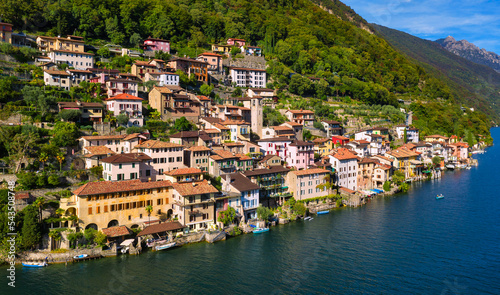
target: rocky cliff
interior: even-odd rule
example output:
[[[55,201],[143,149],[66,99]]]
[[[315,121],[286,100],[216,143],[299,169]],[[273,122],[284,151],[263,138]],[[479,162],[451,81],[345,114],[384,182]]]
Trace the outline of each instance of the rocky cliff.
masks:
[[[449,51],[470,61],[480,64],[488,66],[494,69],[495,71],[500,72],[500,55],[496,54],[497,53],[487,51],[478,47],[472,43],[465,40],[456,41],[452,36],[448,36],[448,37],[444,39],[440,39],[435,41]]]

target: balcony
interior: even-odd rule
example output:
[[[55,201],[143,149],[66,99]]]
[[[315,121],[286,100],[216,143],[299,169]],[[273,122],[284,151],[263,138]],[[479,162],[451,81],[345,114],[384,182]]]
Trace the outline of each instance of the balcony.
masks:
[[[233,164],[221,164],[220,167],[222,169],[235,169],[235,165]]]

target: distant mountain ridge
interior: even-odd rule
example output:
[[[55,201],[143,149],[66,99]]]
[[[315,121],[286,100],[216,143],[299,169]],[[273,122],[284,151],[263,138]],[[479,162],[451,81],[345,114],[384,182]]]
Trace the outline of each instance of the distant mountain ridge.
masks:
[[[480,48],[474,44],[464,40],[456,41],[452,36],[448,36],[448,37],[434,41],[439,44],[449,51],[470,61],[480,64],[488,66],[492,68],[496,71],[500,73],[500,55]]]

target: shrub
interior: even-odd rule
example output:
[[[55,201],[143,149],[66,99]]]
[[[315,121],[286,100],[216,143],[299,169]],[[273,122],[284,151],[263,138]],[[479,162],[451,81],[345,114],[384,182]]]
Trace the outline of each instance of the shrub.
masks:
[[[386,181],[383,186],[384,191],[390,191],[391,187],[391,183],[390,181]]]

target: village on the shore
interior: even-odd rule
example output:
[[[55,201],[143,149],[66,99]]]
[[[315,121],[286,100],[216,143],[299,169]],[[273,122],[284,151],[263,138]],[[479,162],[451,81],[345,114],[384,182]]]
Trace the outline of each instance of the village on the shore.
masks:
[[[267,88],[266,68],[226,65],[226,57],[236,47],[243,56],[262,57],[262,48],[248,45],[244,39],[229,38],[226,44],[213,44],[211,52],[200,53],[197,58],[173,57],[169,60],[155,59],[155,52],[170,53],[169,41],[150,37],[143,42],[144,54],[123,48],[108,48],[112,54],[147,57],[131,64],[129,72],[97,67],[93,53],[86,52],[84,39],[78,36],[56,37],[38,36],[35,41],[42,54],[35,61],[43,70],[43,84],[68,90],[82,83],[100,83],[99,92],[106,96],[102,103],[75,100],[58,103],[58,113],[78,110],[79,122],[86,121],[93,125],[93,130],[85,131],[74,148],[69,146],[64,156],[74,170],[98,171],[99,176],[92,176],[65,194],[49,193],[42,197],[29,190],[15,192],[17,212],[41,198],[57,198],[60,207],[44,209],[42,215],[48,230],[37,250],[22,257],[27,260],[50,256],[53,262],[64,262],[65,249],[89,257],[111,256],[123,253],[138,254],[147,248],[159,250],[201,240],[213,241],[282,223],[341,206],[360,206],[372,197],[408,190],[409,182],[439,178],[446,169],[467,169],[476,163],[471,157],[472,152],[481,150],[485,145],[481,138],[471,147],[464,138],[436,134],[423,136],[412,125],[412,113],[402,108],[406,121],[402,124],[365,126],[359,129],[334,120],[318,119],[312,109],[276,108],[278,100],[276,90]],[[227,85],[241,89],[241,94],[217,100],[180,85],[179,70],[202,84]],[[193,127],[161,139],[143,127],[153,115],[155,120],[172,123],[181,122]],[[264,125],[264,107],[276,109],[287,121],[273,126]],[[94,230],[93,239],[100,234],[103,238],[97,247],[87,245],[85,232]],[[115,118],[127,116],[121,128],[104,118],[106,113]],[[26,42],[26,36],[10,35],[11,42]],[[153,112],[147,117],[143,114],[146,103]],[[126,132],[131,127],[144,128],[138,132]],[[39,127],[53,128],[41,122]],[[61,63],[69,66],[61,70]]]

